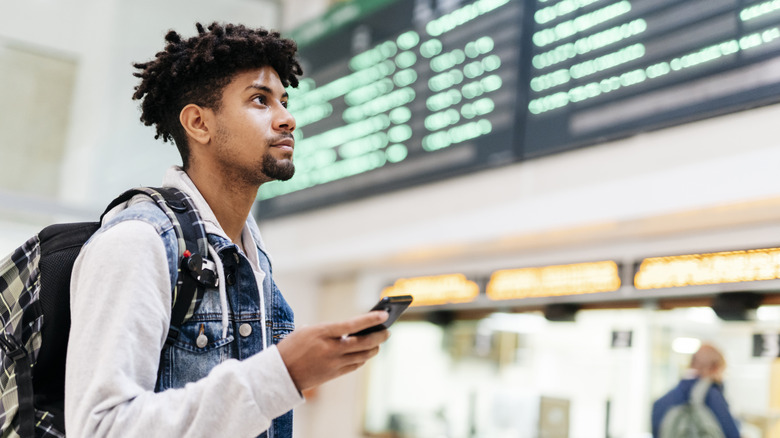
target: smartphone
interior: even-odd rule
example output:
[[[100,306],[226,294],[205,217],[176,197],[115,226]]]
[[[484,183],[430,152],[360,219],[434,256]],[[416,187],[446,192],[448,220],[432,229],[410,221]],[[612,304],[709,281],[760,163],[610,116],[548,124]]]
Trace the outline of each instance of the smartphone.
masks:
[[[362,330],[356,333],[351,334],[350,336],[359,336],[364,335],[389,328],[408,307],[413,302],[413,297],[409,295],[403,295],[401,296],[383,297],[370,311],[381,310],[386,310],[389,314],[388,319],[382,323]]]

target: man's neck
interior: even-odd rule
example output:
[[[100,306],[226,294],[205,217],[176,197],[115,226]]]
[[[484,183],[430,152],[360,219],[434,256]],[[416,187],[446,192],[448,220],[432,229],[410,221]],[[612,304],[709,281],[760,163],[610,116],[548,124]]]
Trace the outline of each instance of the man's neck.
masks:
[[[233,243],[242,245],[242,231],[256,196],[257,187],[241,187],[234,181],[226,181],[221,175],[208,173],[191,168],[186,172],[208,204],[224,232]]]

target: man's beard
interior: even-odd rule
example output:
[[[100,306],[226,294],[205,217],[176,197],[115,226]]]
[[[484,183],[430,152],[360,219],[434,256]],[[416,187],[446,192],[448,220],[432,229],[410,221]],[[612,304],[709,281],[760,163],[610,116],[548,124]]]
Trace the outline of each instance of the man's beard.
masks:
[[[227,173],[232,174],[235,179],[251,185],[259,185],[274,180],[287,181],[294,175],[295,167],[291,159],[277,159],[273,157],[270,150],[266,150],[261,159],[261,162],[255,162],[248,166],[241,166],[238,162],[232,155],[226,145],[233,141],[233,136],[225,129],[220,126],[217,128],[215,141],[218,149],[218,159]]]
[[[272,179],[282,181],[287,181],[294,175],[295,167],[291,160],[278,160],[271,156],[270,152],[266,152],[263,157],[261,170],[264,175]]]

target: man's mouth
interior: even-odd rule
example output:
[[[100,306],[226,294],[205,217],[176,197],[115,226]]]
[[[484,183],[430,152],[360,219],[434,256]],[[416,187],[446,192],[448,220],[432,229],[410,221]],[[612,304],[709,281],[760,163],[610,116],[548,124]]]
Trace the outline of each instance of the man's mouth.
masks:
[[[293,138],[285,137],[274,142],[271,146],[282,150],[287,150],[292,151],[294,148],[294,144],[295,142]]]

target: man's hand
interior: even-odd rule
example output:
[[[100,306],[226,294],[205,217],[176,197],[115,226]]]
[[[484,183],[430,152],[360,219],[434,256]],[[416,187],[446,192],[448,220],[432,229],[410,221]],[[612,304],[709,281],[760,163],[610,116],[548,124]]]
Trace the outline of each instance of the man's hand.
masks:
[[[355,370],[378,353],[380,344],[387,340],[389,336],[388,330],[383,330],[363,336],[347,336],[347,335],[384,322],[389,316],[386,311],[375,311],[338,323],[323,324],[296,329],[278,344],[278,349],[292,379],[300,392]]]

